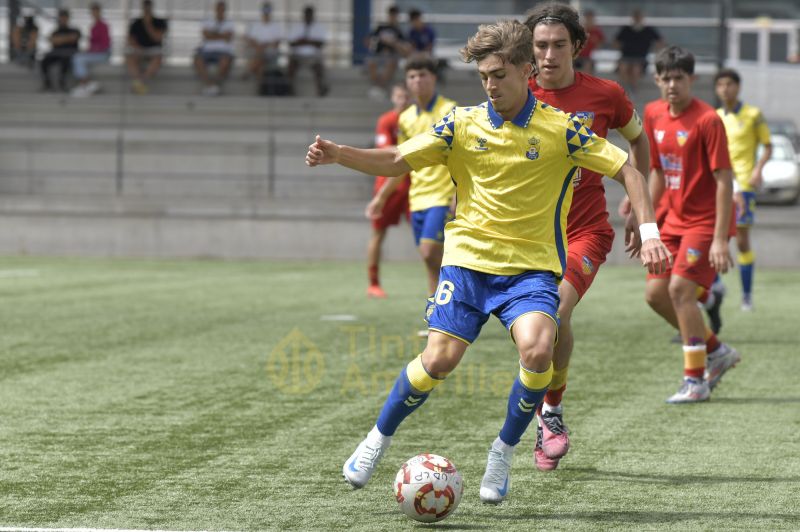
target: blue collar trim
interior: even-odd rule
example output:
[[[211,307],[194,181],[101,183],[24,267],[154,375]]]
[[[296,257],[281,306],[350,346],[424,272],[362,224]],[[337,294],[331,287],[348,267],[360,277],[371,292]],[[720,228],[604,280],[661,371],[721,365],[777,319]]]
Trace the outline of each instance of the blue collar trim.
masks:
[[[428,112],[432,112],[437,101],[439,97],[438,93],[434,93],[430,101],[426,107],[425,106],[425,111]],[[419,105],[416,105],[417,115],[418,116],[420,115],[422,111]]]
[[[521,111],[510,121],[515,125],[522,128],[527,127],[533,116],[537,100],[529,89],[527,101]],[[504,120],[494,109],[490,101],[487,101],[487,111],[489,120],[495,130],[499,128],[503,125]]]

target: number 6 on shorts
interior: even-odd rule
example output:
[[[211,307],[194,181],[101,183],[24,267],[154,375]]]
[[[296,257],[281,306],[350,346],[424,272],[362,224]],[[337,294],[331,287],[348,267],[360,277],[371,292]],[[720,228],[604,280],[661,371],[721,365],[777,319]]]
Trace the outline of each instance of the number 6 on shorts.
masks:
[[[436,305],[445,305],[449,303],[452,297],[455,287],[453,283],[446,280],[441,282],[436,292],[435,301]]]

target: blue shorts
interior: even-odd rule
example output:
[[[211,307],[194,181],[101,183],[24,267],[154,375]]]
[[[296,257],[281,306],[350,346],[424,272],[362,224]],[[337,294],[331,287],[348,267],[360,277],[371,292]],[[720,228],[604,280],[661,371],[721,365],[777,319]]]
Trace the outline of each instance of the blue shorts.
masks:
[[[740,210],[737,205],[737,213],[736,226],[752,226],[755,218],[756,200],[756,196],[755,192],[746,192],[741,192],[743,199],[744,209]]]
[[[444,228],[448,220],[448,216],[450,211],[449,206],[437,206],[411,213],[411,222],[416,246],[419,246],[421,240],[427,240],[436,242],[442,244],[444,241]]]
[[[546,314],[558,325],[557,310],[560,302],[556,277],[551,271],[531,271],[512,276],[501,276],[484,273],[456,266],[443,266],[440,271],[439,283],[433,304],[426,310],[429,328],[471,343],[477,338],[483,325],[488,319],[490,314],[494,314],[509,331],[516,319],[525,314],[536,312]]]

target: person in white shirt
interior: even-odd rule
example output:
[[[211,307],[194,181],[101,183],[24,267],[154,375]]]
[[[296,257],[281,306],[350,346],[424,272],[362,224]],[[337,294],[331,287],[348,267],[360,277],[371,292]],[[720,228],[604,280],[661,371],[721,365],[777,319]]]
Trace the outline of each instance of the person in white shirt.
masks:
[[[254,75],[257,79],[261,79],[265,67],[270,70],[277,67],[279,55],[279,46],[284,37],[282,29],[277,23],[271,21],[272,5],[266,1],[261,8],[262,20],[253,24],[249,29],[245,38],[247,47],[252,54],[248,66],[248,73]]]
[[[290,82],[294,87],[294,80],[298,68],[303,65],[310,66],[315,75],[317,94],[324,97],[328,92],[329,88],[325,80],[325,70],[322,49],[327,39],[327,34],[324,28],[314,21],[314,7],[306,6],[303,11],[304,15],[304,22],[295,26],[289,34],[290,54],[288,72]]]
[[[203,41],[195,56],[194,64],[197,73],[205,85],[203,93],[210,96],[215,96],[221,93],[221,86],[227,77],[234,58],[234,48],[233,39],[235,31],[235,27],[233,22],[225,18],[226,12],[226,3],[222,0],[218,0],[215,5],[215,17],[203,23],[202,29]],[[212,77],[209,72],[208,65],[217,64],[216,76]]]

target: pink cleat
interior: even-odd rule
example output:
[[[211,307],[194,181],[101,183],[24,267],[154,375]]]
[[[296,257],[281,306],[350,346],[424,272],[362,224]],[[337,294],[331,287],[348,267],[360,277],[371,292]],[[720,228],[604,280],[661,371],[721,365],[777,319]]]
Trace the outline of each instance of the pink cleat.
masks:
[[[534,449],[534,461],[537,468],[541,471],[550,471],[556,469],[561,458],[549,458],[544,452],[542,448],[543,431],[541,427],[537,425],[537,434],[536,445]]]
[[[367,296],[373,298],[377,298],[382,299],[388,297],[385,291],[381,287],[380,285],[370,285],[367,290]]]
[[[569,447],[568,430],[563,421],[562,414],[550,412],[546,412],[538,415],[540,429],[542,432],[542,442],[541,447],[544,454],[548,457],[554,459],[559,459],[568,453]]]

